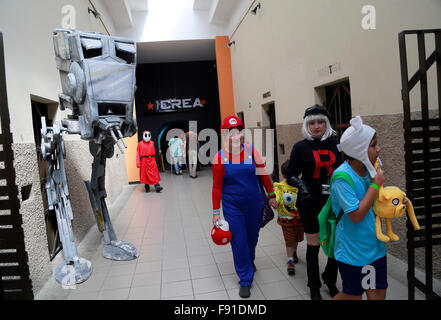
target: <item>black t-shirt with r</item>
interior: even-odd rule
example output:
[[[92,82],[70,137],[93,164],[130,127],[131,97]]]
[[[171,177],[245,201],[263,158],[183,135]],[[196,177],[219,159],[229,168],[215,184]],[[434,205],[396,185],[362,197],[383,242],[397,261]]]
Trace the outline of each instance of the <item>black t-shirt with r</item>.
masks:
[[[305,139],[296,143],[291,152],[289,163],[287,170],[287,176],[294,176],[299,177],[301,174],[301,178],[310,189],[313,197],[318,199],[321,198],[322,188],[322,184],[329,184],[329,180],[333,173],[342,163],[342,156],[337,147],[338,141],[334,138],[329,138],[321,142],[318,138],[311,141]]]

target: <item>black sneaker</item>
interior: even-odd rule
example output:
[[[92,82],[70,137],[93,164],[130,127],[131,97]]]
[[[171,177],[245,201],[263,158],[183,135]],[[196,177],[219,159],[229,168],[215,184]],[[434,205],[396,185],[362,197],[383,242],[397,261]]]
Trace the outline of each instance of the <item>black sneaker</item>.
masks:
[[[295,268],[294,261],[290,260],[287,263],[287,271],[288,275],[295,275]]]
[[[320,289],[318,288],[310,288],[310,294],[311,300],[322,300],[321,294],[320,293]]]
[[[336,286],[335,284],[329,285],[327,284],[329,291],[330,295],[332,298],[339,293],[339,291]]]
[[[250,287],[252,286],[248,285],[243,285],[245,286],[240,286],[239,295],[242,298],[246,298],[250,297],[251,292],[250,291]]]
[[[158,184],[156,185],[155,186],[155,190],[158,194],[162,189],[163,191],[163,187]]]
[[[150,186],[146,184],[145,187],[145,192],[148,192],[146,193],[150,192]]]
[[[324,278],[325,273],[322,273],[322,278],[324,282],[327,286],[329,291],[329,293],[332,298],[339,293],[339,291],[336,286],[335,283],[327,283],[325,280],[325,276]]]

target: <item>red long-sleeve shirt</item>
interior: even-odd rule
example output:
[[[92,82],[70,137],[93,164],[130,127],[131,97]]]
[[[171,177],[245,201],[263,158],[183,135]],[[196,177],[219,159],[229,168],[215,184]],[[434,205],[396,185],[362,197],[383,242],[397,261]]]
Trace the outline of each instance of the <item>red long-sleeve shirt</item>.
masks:
[[[220,153],[218,152],[213,160],[212,170],[213,174],[213,181],[212,196],[213,210],[219,209],[221,200],[223,181],[225,170]],[[275,196],[272,183],[270,178],[266,172],[264,163],[260,155],[257,150],[253,147],[252,149],[253,157],[256,168],[262,170],[258,176],[270,198],[274,198]],[[230,162],[238,163],[248,157],[248,153],[244,150],[238,155],[234,155],[229,153],[224,150],[224,154],[228,156]]]

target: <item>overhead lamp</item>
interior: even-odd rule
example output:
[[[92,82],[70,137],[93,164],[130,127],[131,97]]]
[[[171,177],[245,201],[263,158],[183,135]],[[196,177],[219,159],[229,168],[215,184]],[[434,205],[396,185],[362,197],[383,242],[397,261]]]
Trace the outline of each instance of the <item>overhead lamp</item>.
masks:
[[[257,13],[257,10],[261,8],[261,6],[260,1],[252,11],[251,9],[251,13],[254,15],[258,14]]]

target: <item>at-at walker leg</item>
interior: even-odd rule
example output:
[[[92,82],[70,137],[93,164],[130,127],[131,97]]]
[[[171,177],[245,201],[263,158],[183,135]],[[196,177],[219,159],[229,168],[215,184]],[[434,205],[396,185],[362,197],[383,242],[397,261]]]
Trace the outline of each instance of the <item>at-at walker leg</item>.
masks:
[[[45,186],[47,194],[49,209],[55,211],[59,235],[63,248],[64,261],[58,265],[55,271],[55,279],[63,285],[69,286],[86,281],[90,276],[92,272],[92,266],[91,262],[78,256],[78,254],[74,239],[71,222],[73,217],[64,165],[65,152],[64,141],[62,135],[63,128],[59,123],[55,123],[52,127],[46,127],[45,117],[41,118],[42,127],[41,131],[42,137],[41,149],[43,158],[47,161],[48,175]]]
[[[99,231],[103,233],[105,244],[103,251],[103,257],[114,260],[131,260],[138,257],[139,253],[132,243],[124,241],[118,241],[107,208],[105,200],[106,196],[105,183],[105,176],[106,158],[111,158],[114,153],[114,146],[115,138],[107,137],[102,142],[102,144],[98,144],[93,141],[89,141],[89,149],[94,158],[92,166],[92,176],[91,181],[85,181],[86,186],[88,191],[92,207],[96,220]],[[109,130],[113,133],[112,129]]]

